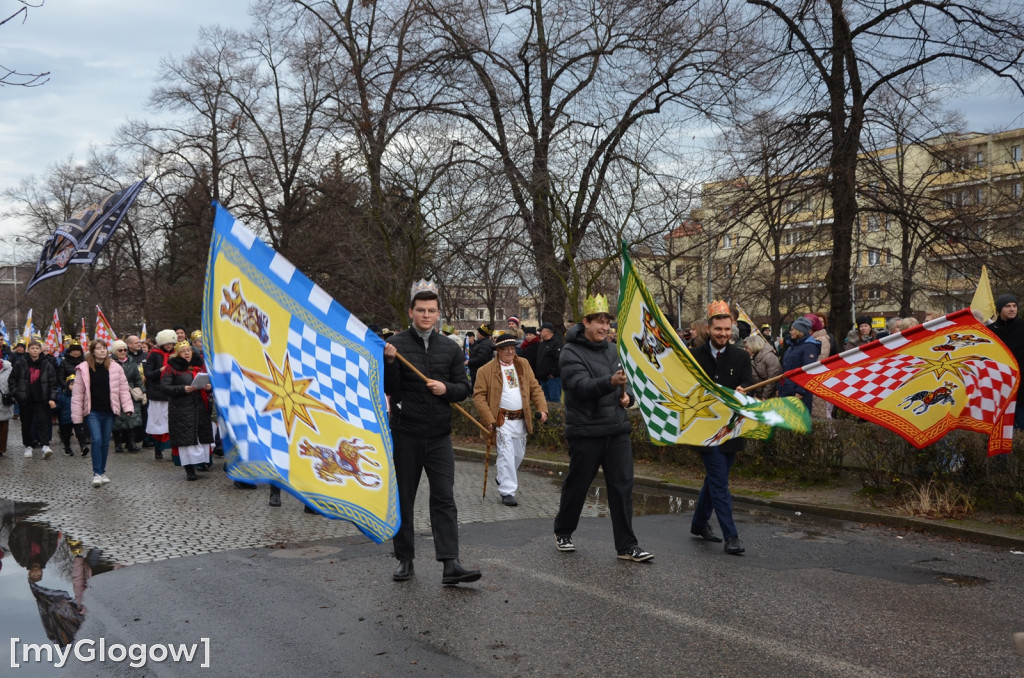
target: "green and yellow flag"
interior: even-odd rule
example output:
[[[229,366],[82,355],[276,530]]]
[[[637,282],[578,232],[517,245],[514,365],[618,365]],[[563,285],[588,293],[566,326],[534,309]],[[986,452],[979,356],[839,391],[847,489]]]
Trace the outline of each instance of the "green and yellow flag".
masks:
[[[811,429],[809,413],[799,399],[792,397],[762,401],[717,384],[708,377],[681,341],[636,273],[624,242],[622,248],[623,269],[618,310],[618,353],[636,398],[652,441],[658,444],[686,444],[698,446],[713,446],[735,437],[769,438],[775,426],[806,433]]]

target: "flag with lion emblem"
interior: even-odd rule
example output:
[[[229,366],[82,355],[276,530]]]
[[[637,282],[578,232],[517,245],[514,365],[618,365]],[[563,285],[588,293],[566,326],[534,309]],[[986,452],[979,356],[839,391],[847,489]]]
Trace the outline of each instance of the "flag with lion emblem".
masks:
[[[686,444],[698,446],[713,446],[736,437],[767,439],[775,426],[801,432],[810,432],[810,414],[797,398],[775,398],[763,401],[716,384],[703,370],[680,340],[638,275],[623,242],[622,254],[623,262],[618,313],[618,352],[652,441],[659,444]]]
[[[218,204],[208,263],[202,322],[206,354],[224,442],[228,474],[234,480],[276,485],[324,516],[352,521],[367,536],[380,543],[393,537],[400,524],[396,486],[383,385],[383,341],[350,313]]]

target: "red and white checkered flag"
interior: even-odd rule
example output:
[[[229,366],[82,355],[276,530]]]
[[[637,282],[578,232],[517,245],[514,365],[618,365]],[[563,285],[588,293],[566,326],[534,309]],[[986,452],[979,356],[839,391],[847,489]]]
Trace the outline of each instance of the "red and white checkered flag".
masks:
[[[83,352],[87,348],[89,341],[89,336],[87,332],[84,317],[81,320],[81,326],[79,336],[79,342],[83,348]]]
[[[60,336],[52,322],[51,321],[44,343],[46,354],[55,355],[59,353],[60,340]]]
[[[117,336],[108,322],[99,306],[97,304],[97,314],[95,330],[95,339],[104,341],[108,348],[112,346],[113,342],[117,340]]]
[[[54,309],[52,323],[52,328],[56,335],[55,352],[61,352],[65,348],[64,343],[64,337],[57,309]]]

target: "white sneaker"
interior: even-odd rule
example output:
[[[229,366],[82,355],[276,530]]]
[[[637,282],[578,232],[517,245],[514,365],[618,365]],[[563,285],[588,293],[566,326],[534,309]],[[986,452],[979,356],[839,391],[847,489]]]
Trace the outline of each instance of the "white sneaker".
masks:
[[[102,483],[102,476],[98,474],[93,475],[92,484],[95,487],[99,487]]]
[[[47,444],[42,447],[43,458],[48,459],[52,456],[53,452],[51,448]]]
[[[109,478],[106,474],[102,474],[100,477],[103,484],[107,484],[111,482]]]
[[[26,458],[31,458],[33,455],[33,448],[31,447],[26,447],[23,456]]]

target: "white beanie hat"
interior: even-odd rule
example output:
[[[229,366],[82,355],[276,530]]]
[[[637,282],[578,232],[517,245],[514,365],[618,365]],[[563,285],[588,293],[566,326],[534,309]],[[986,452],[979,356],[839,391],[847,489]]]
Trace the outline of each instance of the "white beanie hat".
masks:
[[[166,344],[173,344],[177,343],[177,335],[175,331],[170,329],[165,329],[158,332],[156,336],[156,343],[158,346],[162,346]]]

